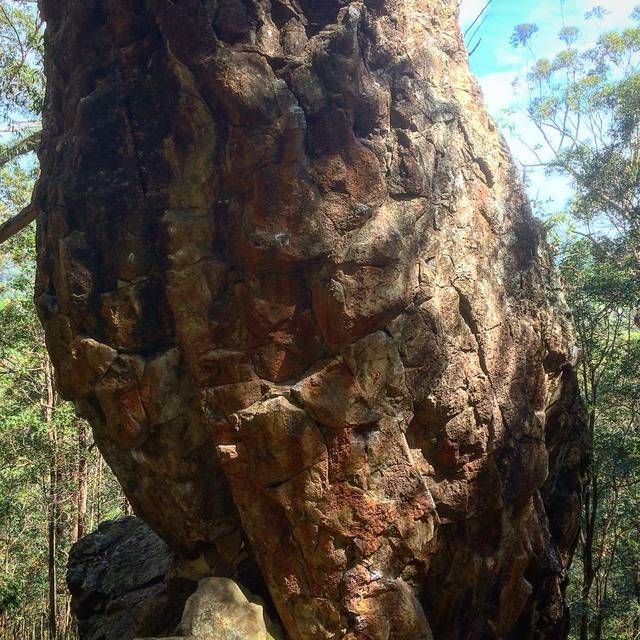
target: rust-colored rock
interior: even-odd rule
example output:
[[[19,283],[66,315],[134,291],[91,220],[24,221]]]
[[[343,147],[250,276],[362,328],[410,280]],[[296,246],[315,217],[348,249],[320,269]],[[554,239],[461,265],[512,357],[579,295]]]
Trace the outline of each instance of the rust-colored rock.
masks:
[[[47,94],[41,176],[34,199],[40,209],[37,302],[61,389],[91,421],[97,442],[137,511],[188,563],[192,577],[231,577],[272,600],[291,640],[561,639],[567,635],[564,581],[576,538],[586,446],[572,366],[575,348],[557,277],[509,156],[469,72],[452,0],[41,0],[47,23]]]

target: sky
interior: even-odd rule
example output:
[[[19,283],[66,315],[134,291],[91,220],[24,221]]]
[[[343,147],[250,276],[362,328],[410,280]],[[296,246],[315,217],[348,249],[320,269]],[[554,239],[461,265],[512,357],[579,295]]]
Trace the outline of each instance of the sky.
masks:
[[[478,33],[482,40],[470,59],[471,66],[481,85],[490,111],[498,121],[504,118],[503,110],[512,106],[524,106],[524,97],[519,97],[513,86],[514,80],[526,73],[533,60],[531,52],[521,47],[516,49],[509,42],[515,26],[524,23],[536,23],[540,29],[532,41],[533,54],[538,57],[552,57],[564,47],[557,34],[563,26],[576,26],[580,28],[582,46],[589,46],[595,43],[598,33],[630,25],[629,15],[640,0],[493,0],[485,14],[485,19]],[[537,173],[530,171],[529,195],[535,200],[549,201],[547,214],[561,212],[571,195],[571,186],[559,177],[547,176],[541,171]],[[462,0],[460,18],[463,31],[470,25],[485,5],[487,0]],[[530,161],[530,154],[520,142],[504,130],[505,135],[515,157],[524,162]],[[536,138],[535,131],[524,115],[514,117],[514,122],[520,136]],[[604,6],[610,13],[603,22],[585,20],[583,15],[597,4]]]

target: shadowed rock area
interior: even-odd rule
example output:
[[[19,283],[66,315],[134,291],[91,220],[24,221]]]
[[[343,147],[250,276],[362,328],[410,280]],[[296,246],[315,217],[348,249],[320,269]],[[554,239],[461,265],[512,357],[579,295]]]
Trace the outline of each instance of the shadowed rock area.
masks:
[[[141,627],[152,633],[162,631],[165,627],[177,625],[184,602],[196,586],[187,584],[181,603],[176,607],[169,607],[165,579],[171,557],[165,543],[139,519],[130,517],[119,521],[109,521],[101,524],[97,531],[81,539],[72,549],[69,557],[67,573],[67,584],[72,597],[72,611],[78,623],[79,636],[83,640],[130,640]]]
[[[39,183],[33,200],[39,209],[37,300],[60,390],[92,424],[96,441],[136,511],[167,543],[190,579],[231,578],[272,605],[290,640],[553,640],[566,638],[568,619],[562,591],[576,539],[587,446],[573,367],[576,352],[568,309],[539,225],[533,218],[511,159],[470,74],[452,0],[40,0],[45,15],[47,92]]]
[[[179,637],[194,640],[280,640],[279,631],[267,617],[260,601],[227,578],[208,577],[198,581],[180,575],[173,557],[162,540],[140,519],[129,517],[120,520],[105,522],[93,533],[80,540],[71,550],[67,573],[68,586],[72,596],[72,610],[78,622],[80,640],[130,640],[137,636]]]

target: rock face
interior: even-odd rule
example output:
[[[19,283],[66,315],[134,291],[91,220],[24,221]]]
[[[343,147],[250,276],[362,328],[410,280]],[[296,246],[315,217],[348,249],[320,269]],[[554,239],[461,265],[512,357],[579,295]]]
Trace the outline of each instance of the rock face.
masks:
[[[78,622],[80,640],[131,640],[136,632],[155,633],[161,632],[166,627],[175,627],[180,618],[181,606],[194,587],[189,587],[177,607],[167,606],[169,601],[173,602],[179,599],[176,590],[169,599],[164,579],[169,566],[170,556],[166,544],[139,519],[131,517],[122,520],[104,523],[93,533],[80,540],[71,551],[68,564],[67,581],[72,598],[72,610]]]
[[[92,423],[96,440],[136,510],[177,553],[205,576],[232,577],[272,600],[290,639],[403,640],[557,639],[567,636],[563,583],[576,539],[586,447],[572,364],[576,349],[553,265],[501,137],[484,109],[479,89],[471,77],[451,0],[40,0],[47,21],[46,64],[48,87],[37,203],[39,210],[37,300],[60,389]]]
[[[224,578],[206,578],[199,581],[197,589],[186,602],[179,630],[183,636],[195,640],[236,640],[240,638],[248,640],[275,640],[271,633],[261,605],[251,602],[234,581]]]
[[[163,541],[141,519],[128,517],[117,521],[105,522],[93,533],[80,540],[72,549],[69,557],[67,580],[72,597],[72,610],[77,620],[80,640],[131,640],[136,636],[151,635],[179,637],[194,640],[279,640],[278,631],[265,614],[262,604],[249,598],[234,581],[224,578],[207,578],[197,581],[181,576],[174,558]]]

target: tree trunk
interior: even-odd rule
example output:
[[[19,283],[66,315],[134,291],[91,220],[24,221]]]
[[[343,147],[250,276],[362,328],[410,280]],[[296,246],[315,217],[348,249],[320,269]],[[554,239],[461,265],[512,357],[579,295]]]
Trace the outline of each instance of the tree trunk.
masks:
[[[632,635],[633,640],[640,638],[640,563],[637,558],[634,560],[631,568],[634,591],[636,612],[633,618]]]
[[[71,496],[72,509],[71,524],[69,535],[69,544],[71,548],[85,533],[87,502],[88,468],[87,432],[86,423],[80,419],[77,423],[77,440],[76,455],[72,477],[75,488]],[[64,633],[63,638],[67,637],[69,628],[72,623],[71,601],[67,598],[63,620]]]
[[[86,423],[82,420],[77,422],[78,432],[78,455],[76,505],[77,509],[75,529],[76,531],[76,540],[85,535],[87,504],[88,464],[88,455],[87,432]]]
[[[53,374],[51,362],[46,356],[43,364],[45,375],[45,395],[43,403],[43,415],[47,430],[49,442],[49,498],[47,526],[48,530],[48,615],[50,640],[58,640],[58,603],[57,580],[57,538],[59,511],[59,474],[58,451],[58,436],[54,417],[55,395],[53,384]]]
[[[31,204],[30,204],[13,217],[0,224],[0,245],[21,231],[35,220],[37,216],[37,209]]]
[[[583,566],[581,595],[580,640],[589,640],[589,627],[591,604],[591,589],[595,576],[593,559],[594,553],[595,528],[597,519],[598,505],[598,499],[597,478],[594,474],[591,478],[587,489],[585,503],[585,524],[582,549],[582,562]]]
[[[596,569],[594,565],[594,549],[599,512],[599,498],[598,473],[598,467],[594,465],[587,474],[585,480],[585,485],[582,545],[582,563],[583,564],[581,594],[580,640],[589,640],[589,634],[591,603],[591,589],[596,576]],[[582,363],[583,392],[591,401],[588,413],[587,426],[591,442],[594,436],[596,421],[595,407],[597,390],[594,385],[586,384],[586,380],[593,377],[587,375],[587,363]]]
[[[95,515],[95,525],[99,524],[102,520],[103,492],[102,484],[103,468],[103,460],[102,456],[98,455],[96,465],[94,489]]]
[[[586,437],[573,367],[574,337],[540,225],[534,220],[515,169],[470,74],[453,0],[275,1],[109,0],[95,7],[69,0],[41,0],[46,22],[47,113],[43,132],[42,175],[33,200],[41,207],[38,236],[39,264],[36,297],[62,391],[91,422],[96,441],[134,508],[184,559],[198,557],[203,575],[229,575],[271,598],[290,639],[390,637],[396,640],[453,640],[473,631],[479,637],[552,639],[566,636],[568,617],[562,593],[578,530]]]

